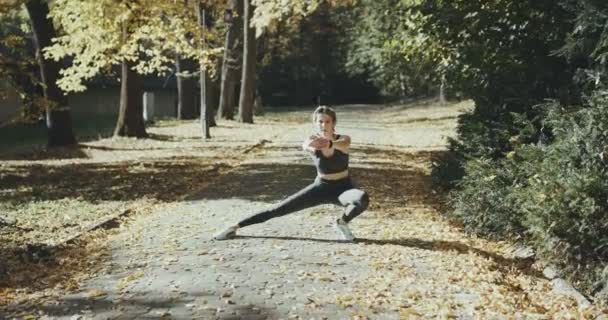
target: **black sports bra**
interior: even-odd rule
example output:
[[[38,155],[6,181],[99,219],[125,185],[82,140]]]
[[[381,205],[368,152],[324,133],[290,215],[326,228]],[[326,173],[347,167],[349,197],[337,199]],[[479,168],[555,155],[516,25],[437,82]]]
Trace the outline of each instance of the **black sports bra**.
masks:
[[[316,150],[313,155],[313,161],[316,167],[318,172],[322,174],[329,174],[336,173],[344,171],[348,169],[349,154],[334,148],[334,152],[331,156],[327,157],[324,156],[321,150]]]

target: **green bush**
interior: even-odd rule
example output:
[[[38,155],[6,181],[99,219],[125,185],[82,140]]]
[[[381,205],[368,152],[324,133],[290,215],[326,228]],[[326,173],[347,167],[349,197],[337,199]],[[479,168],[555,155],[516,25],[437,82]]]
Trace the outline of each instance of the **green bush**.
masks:
[[[553,106],[547,120],[554,127],[555,141],[546,150],[542,156],[538,173],[531,177],[527,192],[521,195],[524,201],[522,207],[528,234],[537,250],[541,255],[559,265],[574,279],[580,282],[583,289],[591,293],[599,282],[606,286],[606,278],[602,279],[602,271],[608,260],[608,163],[604,153],[608,148],[608,96],[596,93],[588,102],[588,107],[572,112]],[[537,160],[523,157],[521,163]]]
[[[590,295],[602,290],[604,295],[608,289],[608,196],[608,94],[594,94],[583,108],[565,109],[556,104],[547,106],[544,122],[552,128],[553,142],[547,145],[529,142],[536,135],[531,133],[531,123],[513,116],[514,123],[519,123],[520,131],[508,140],[513,149],[505,153],[502,157],[490,158],[491,153],[479,156],[474,154],[470,149],[456,148],[457,152],[468,155],[461,163],[464,175],[450,195],[450,202],[453,208],[452,214],[463,221],[466,230],[496,237],[516,237],[524,239],[534,247],[539,256],[561,268],[564,273],[585,292]],[[466,142],[469,147],[477,140],[471,140]]]
[[[465,176],[465,163],[470,159],[497,159],[503,155],[509,137],[507,124],[502,124],[498,121],[486,118],[479,113],[479,108],[472,112],[463,114],[459,116],[457,129],[458,139],[448,138],[448,154],[438,159],[433,163],[432,172],[432,176],[435,184],[448,190],[452,189]]]
[[[537,111],[522,114],[509,112],[502,108],[490,112],[491,108],[477,106],[473,112],[466,113],[459,115],[457,130],[458,139],[448,138],[448,147],[449,153],[433,161],[432,176],[435,184],[448,190],[453,189],[465,173],[464,165],[468,160],[481,159],[488,159],[495,160],[503,158],[506,154],[518,146],[538,141],[539,137],[538,126],[528,119],[536,119]]]
[[[476,110],[459,118],[458,139],[449,142],[450,155],[435,163],[433,170],[435,181],[452,189],[450,197],[454,215],[462,219],[467,230],[498,237],[513,236],[523,238],[535,248],[539,255],[557,265],[578,287],[588,294],[608,301],[608,91],[601,92],[608,84],[603,82],[608,71],[608,34],[606,27],[608,8],[606,2],[589,0],[524,2],[508,1],[440,1],[424,0],[421,7],[426,16],[422,29],[454,53],[447,69],[447,80],[476,103]],[[562,107],[557,103],[540,108],[533,107],[547,99],[559,100],[562,105],[580,105],[584,107]]]
[[[434,186],[444,190],[452,190],[464,175],[463,160],[462,156],[450,150],[446,152],[436,155],[432,160],[431,164],[432,168],[431,176]],[[455,140],[451,138],[448,138],[450,144],[453,144]]]
[[[505,162],[499,162],[488,159],[483,158],[467,161],[464,169],[465,175],[458,184],[455,192],[451,193],[450,204],[454,209],[451,214],[463,221],[465,230],[495,237],[501,237],[522,234],[524,229],[522,223],[521,211],[513,190],[515,183],[515,177],[519,175],[517,167],[509,165]]]

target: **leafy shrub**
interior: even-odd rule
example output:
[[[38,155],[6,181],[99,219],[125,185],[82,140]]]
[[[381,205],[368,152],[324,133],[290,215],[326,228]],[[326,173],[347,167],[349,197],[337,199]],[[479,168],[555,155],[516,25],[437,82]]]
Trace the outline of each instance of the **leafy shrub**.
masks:
[[[495,237],[501,237],[516,234],[521,234],[523,230],[521,212],[518,205],[518,199],[514,196],[513,189],[518,168],[505,162],[498,162],[484,158],[467,161],[464,169],[466,174],[458,184],[456,191],[451,194],[450,203],[454,209],[451,214],[463,221],[465,230]]]
[[[608,33],[606,29],[608,6],[605,2],[588,0],[572,1],[510,2],[508,6],[499,1],[480,2],[424,0],[421,6],[426,18],[421,29],[457,53],[447,71],[448,80],[476,104],[476,110],[459,118],[458,139],[449,142],[450,154],[436,163],[433,169],[434,180],[452,189],[450,200],[454,210],[453,214],[463,220],[466,229],[494,236],[516,236],[525,238],[542,256],[556,264],[586,293],[608,301],[608,93],[599,91],[608,85],[602,82],[608,72]],[[562,107],[557,103],[547,106],[541,111],[533,107],[545,99],[557,99],[564,105],[584,105],[578,108]],[[584,100],[585,93],[591,98]]]
[[[583,290],[590,295],[600,291],[602,295],[608,295],[608,201],[608,93],[598,93],[591,97],[584,108],[562,108],[557,104],[547,105],[544,122],[552,128],[553,142],[547,145],[529,142],[539,134],[531,134],[531,122],[513,117],[515,123],[519,123],[520,132],[508,139],[513,150],[505,152],[504,157],[490,158],[491,153],[473,157],[471,149],[455,149],[470,156],[462,161],[464,175],[450,195],[450,202],[453,208],[452,214],[463,221],[466,230],[496,237],[518,237],[526,239],[536,250],[539,255],[555,264]],[[471,140],[466,143],[471,146],[477,140]]]
[[[448,190],[454,188],[458,182],[465,174],[464,166],[467,160],[482,158],[496,160],[502,158],[517,146],[538,141],[539,137],[538,126],[527,118],[536,118],[537,111],[526,114],[507,112],[506,107],[495,109],[491,112],[489,107],[478,107],[472,112],[463,114],[459,116],[457,129],[458,139],[448,138],[448,154],[441,156],[433,162],[432,175],[435,184]]]
[[[561,109],[557,106],[553,105],[547,119],[554,127],[555,142],[548,147],[542,156],[538,173],[532,177],[526,193],[521,194],[523,201],[522,209],[526,217],[525,224],[534,245],[541,255],[562,266],[570,276],[585,284],[581,286],[590,293],[595,282],[601,281],[602,270],[608,261],[608,162],[604,152],[608,151],[608,96],[604,94],[595,94],[588,100],[588,106],[574,112]],[[523,157],[521,163],[536,160]]]
[[[464,175],[463,160],[461,156],[450,150],[446,152],[437,154],[433,157],[431,165],[432,165],[432,169],[431,176],[434,186],[444,190],[452,190]],[[449,143],[452,144],[454,139],[449,138]]]

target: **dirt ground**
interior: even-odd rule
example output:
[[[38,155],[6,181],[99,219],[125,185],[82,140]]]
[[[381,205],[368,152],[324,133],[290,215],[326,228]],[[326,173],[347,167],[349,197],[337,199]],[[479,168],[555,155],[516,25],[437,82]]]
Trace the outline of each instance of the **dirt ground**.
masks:
[[[2,262],[0,266],[0,305],[7,318],[100,319],[116,318],[235,319],[361,319],[460,318],[464,319],[511,318],[551,319],[556,318],[596,318],[602,311],[601,306],[579,307],[574,299],[555,293],[549,280],[544,278],[532,261],[509,256],[510,243],[489,241],[465,234],[440,213],[443,195],[434,190],[430,178],[431,161],[445,152],[446,137],[454,135],[457,114],[471,107],[469,101],[441,107],[428,100],[404,105],[360,105],[338,106],[338,132],[352,136],[351,169],[354,181],[373,199],[367,212],[351,223],[357,240],[353,245],[340,242],[328,223],[340,213],[340,207],[321,206],[244,229],[237,239],[224,242],[209,241],[213,233],[249,213],[273,204],[308,184],[315,175],[309,159],[299,148],[302,139],[311,133],[310,110],[270,111],[250,125],[225,120],[212,130],[212,140],[202,141],[198,122],[161,121],[149,129],[150,139],[103,139],[82,143],[76,148],[53,150],[20,149],[0,156],[0,212],[4,213],[0,233]],[[118,215],[119,223],[90,231],[91,227]]]

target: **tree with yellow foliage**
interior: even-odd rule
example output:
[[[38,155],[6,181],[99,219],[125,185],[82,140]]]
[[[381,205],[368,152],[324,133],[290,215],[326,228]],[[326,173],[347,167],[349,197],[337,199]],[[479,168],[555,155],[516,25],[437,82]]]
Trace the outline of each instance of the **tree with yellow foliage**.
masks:
[[[191,58],[206,66],[210,64],[210,57],[221,49],[213,48],[209,45],[215,36],[211,33],[205,37],[207,44],[203,44],[201,34],[208,31],[197,23],[194,1],[155,1],[149,0],[127,1],[103,0],[99,1],[55,0],[50,16],[62,27],[63,35],[56,38],[53,45],[45,50],[46,56],[58,60],[67,57],[73,58],[71,65],[61,71],[62,77],[57,84],[66,91],[82,91],[86,89],[85,82],[103,72],[109,71],[112,66],[120,64],[122,69],[121,80],[121,105],[115,135],[142,137],[146,136],[142,113],[142,88],[139,74],[163,74],[169,71],[174,63],[176,54],[184,58]]]

